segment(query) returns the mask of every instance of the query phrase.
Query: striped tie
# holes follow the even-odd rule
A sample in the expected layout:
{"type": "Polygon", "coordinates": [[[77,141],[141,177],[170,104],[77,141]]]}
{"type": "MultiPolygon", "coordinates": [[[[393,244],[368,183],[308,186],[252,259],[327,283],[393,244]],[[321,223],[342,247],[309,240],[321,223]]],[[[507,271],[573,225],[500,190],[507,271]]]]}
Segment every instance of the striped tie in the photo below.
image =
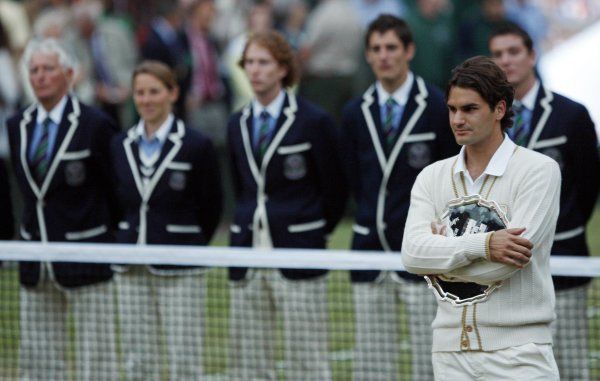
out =
{"type": "Polygon", "coordinates": [[[49,139],[49,127],[53,121],[48,117],[42,122],[41,127],[42,131],[40,140],[34,152],[32,160],[32,167],[34,171],[34,175],[37,182],[40,184],[42,183],[47,172],[49,161],[48,149],[49,139]]]}
{"type": "Polygon", "coordinates": [[[511,131],[511,136],[514,142],[518,145],[522,146],[526,146],[529,136],[529,110],[521,102],[515,101],[513,104],[513,110],[515,114],[514,119],[514,126],[508,131],[511,131]]]}
{"type": "Polygon", "coordinates": [[[259,160],[262,160],[267,150],[269,144],[270,122],[270,115],[265,109],[260,113],[259,120],[259,132],[257,145],[258,153],[257,151],[259,160]]]}
{"type": "Polygon", "coordinates": [[[387,146],[390,147],[393,145],[395,138],[397,134],[397,130],[394,126],[394,116],[396,109],[398,105],[396,101],[390,96],[384,104],[384,117],[383,130],[387,146]]]}

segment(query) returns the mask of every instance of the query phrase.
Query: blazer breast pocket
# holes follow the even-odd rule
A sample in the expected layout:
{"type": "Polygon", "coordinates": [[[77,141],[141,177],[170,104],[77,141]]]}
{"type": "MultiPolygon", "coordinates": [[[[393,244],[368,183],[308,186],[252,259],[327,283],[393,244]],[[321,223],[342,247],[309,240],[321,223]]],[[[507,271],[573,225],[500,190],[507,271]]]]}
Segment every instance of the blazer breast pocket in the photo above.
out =
{"type": "Polygon", "coordinates": [[[564,168],[565,159],[564,154],[564,144],[566,144],[568,140],[566,135],[556,137],[542,140],[538,140],[533,147],[533,149],[551,158],[557,162],[562,172],[564,168]]]}
{"type": "Polygon", "coordinates": [[[70,186],[75,187],[80,186],[85,183],[88,175],[87,163],[89,158],[91,157],[91,149],[83,149],[85,150],[69,151],[64,153],[61,158],[65,182],[70,186]]]}
{"type": "Polygon", "coordinates": [[[168,170],[165,174],[169,188],[174,191],[182,191],[186,188],[189,178],[189,173],[193,167],[191,163],[187,162],[177,162],[173,161],[166,166],[168,170]]]}
{"type": "Polygon", "coordinates": [[[311,142],[306,142],[293,145],[283,146],[278,147],[277,152],[282,158],[283,170],[284,177],[290,180],[299,180],[305,177],[307,172],[307,165],[306,154],[312,147],[311,142]]]}
{"type": "Polygon", "coordinates": [[[433,159],[433,153],[430,144],[423,142],[413,142],[405,145],[406,152],[406,161],[409,166],[414,169],[420,170],[432,163],[433,159]]]}

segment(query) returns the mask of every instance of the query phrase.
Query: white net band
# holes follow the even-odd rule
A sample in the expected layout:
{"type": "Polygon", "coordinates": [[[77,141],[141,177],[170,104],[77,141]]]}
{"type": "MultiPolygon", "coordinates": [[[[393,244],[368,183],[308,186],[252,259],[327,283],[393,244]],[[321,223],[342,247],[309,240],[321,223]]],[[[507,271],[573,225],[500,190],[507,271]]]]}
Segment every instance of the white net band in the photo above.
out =
{"type": "MultiPolygon", "coordinates": [[[[399,253],[383,254],[379,251],[359,251],[299,249],[278,249],[264,250],[251,248],[154,245],[141,246],[122,244],[57,243],[9,242],[0,242],[0,258],[7,261],[27,261],[140,264],[175,265],[219,267],[286,268],[344,270],[376,270],[399,271],[404,270],[399,253]]],[[[553,255],[550,260],[552,274],[562,276],[600,277],[600,257],[585,257],[553,255]]]]}

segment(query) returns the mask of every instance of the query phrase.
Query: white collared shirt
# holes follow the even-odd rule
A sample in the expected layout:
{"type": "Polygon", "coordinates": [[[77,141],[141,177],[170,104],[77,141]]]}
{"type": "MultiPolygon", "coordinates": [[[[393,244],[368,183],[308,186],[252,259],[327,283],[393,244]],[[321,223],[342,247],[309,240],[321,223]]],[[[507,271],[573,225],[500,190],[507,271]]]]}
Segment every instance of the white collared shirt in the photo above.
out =
{"type": "Polygon", "coordinates": [[[410,70],[407,74],[407,77],[404,82],[399,88],[395,90],[393,94],[388,93],[383,87],[379,81],[376,82],[376,88],[378,99],[379,105],[380,107],[384,105],[390,96],[395,100],[397,104],[404,107],[408,101],[410,93],[414,80],[414,75],[410,70]]]}
{"type": "Polygon", "coordinates": [[[518,101],[528,109],[528,110],[533,111],[539,88],[540,88],[540,83],[537,79],[531,89],[527,92],[523,98],[519,100],[515,99],[515,101],[518,101]]]}
{"type": "Polygon", "coordinates": [[[42,138],[43,133],[41,127],[47,117],[53,122],[48,126],[48,130],[47,132],[48,136],[46,156],[49,159],[55,150],[56,141],[57,139],[58,131],[67,102],[69,96],[65,95],[54,107],[53,109],[48,112],[42,105],[38,104],[36,108],[37,112],[35,129],[31,138],[31,144],[28,153],[29,160],[33,160],[34,155],[39,144],[42,138]]]}
{"type": "Polygon", "coordinates": [[[147,136],[146,131],[144,126],[145,122],[141,119],[136,127],[136,133],[139,139],[138,152],[139,157],[142,164],[141,171],[143,175],[143,182],[145,187],[149,181],[149,177],[154,173],[155,165],[159,159],[162,148],[170,131],[171,126],[174,120],[172,112],[152,136],[147,136]],[[147,154],[144,149],[152,145],[152,140],[155,136],[159,142],[159,148],[150,155],[147,154]]]}
{"type": "Polygon", "coordinates": [[[453,175],[457,184],[460,184],[460,172],[464,174],[466,188],[468,195],[472,195],[479,194],[480,189],[485,179],[486,175],[494,176],[498,177],[503,175],[507,167],[516,146],[514,143],[505,132],[503,141],[494,154],[483,172],[477,179],[473,180],[466,167],[465,156],[465,146],[462,147],[454,169],[453,175]]]}
{"type": "Polygon", "coordinates": [[[147,136],[146,131],[144,126],[145,122],[141,118],[136,127],[136,135],[149,142],[154,136],[158,138],[162,146],[165,142],[169,133],[174,120],[174,116],[171,112],[167,118],[155,132],[152,136],[147,136]]]}
{"type": "Polygon", "coordinates": [[[48,112],[42,105],[38,104],[37,109],[37,115],[36,120],[37,124],[42,124],[47,117],[51,119],[54,124],[60,125],[68,97],[69,96],[65,95],[61,99],[53,109],[48,112]]]}
{"type": "Polygon", "coordinates": [[[264,109],[268,112],[270,116],[276,120],[278,119],[285,100],[285,93],[282,89],[275,99],[271,103],[267,105],[263,105],[255,98],[252,102],[253,113],[254,117],[258,117],[264,109]]]}
{"type": "Polygon", "coordinates": [[[253,145],[256,149],[259,139],[259,121],[260,116],[263,111],[267,111],[270,117],[269,128],[269,141],[272,136],[275,129],[276,123],[278,119],[284,104],[285,100],[285,93],[282,89],[275,99],[269,104],[265,106],[260,103],[256,98],[252,101],[253,115],[253,122],[254,128],[252,132],[252,139],[253,145]]]}

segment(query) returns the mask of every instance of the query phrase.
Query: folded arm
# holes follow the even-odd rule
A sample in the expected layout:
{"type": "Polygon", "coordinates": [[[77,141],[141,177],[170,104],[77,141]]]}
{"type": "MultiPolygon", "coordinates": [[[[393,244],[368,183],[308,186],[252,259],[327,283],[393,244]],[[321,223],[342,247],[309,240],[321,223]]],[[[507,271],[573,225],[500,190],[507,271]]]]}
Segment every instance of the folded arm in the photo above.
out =
{"type": "MultiPolygon", "coordinates": [[[[551,241],[554,233],[559,212],[560,186],[560,171],[557,164],[553,162],[547,162],[526,176],[522,176],[512,204],[512,217],[508,228],[524,227],[527,229],[519,236],[531,242],[532,247],[530,256],[543,255],[539,249],[543,241],[551,241]]],[[[456,277],[462,280],[485,284],[489,284],[499,280],[507,279],[520,269],[521,262],[510,263],[510,261],[500,262],[494,261],[492,255],[492,260],[479,261],[469,266],[450,271],[448,275],[456,277]]],[[[490,251],[507,249],[502,247],[494,248],[491,244],[490,251]]]]}
{"type": "MultiPolygon", "coordinates": [[[[490,284],[510,277],[527,261],[522,258],[528,255],[511,246],[515,243],[503,240],[504,245],[494,245],[494,237],[489,237],[490,233],[471,234],[458,237],[448,237],[436,234],[431,231],[431,222],[437,218],[433,203],[433,176],[426,176],[423,172],[415,183],[411,197],[411,204],[404,237],[402,260],[408,271],[421,275],[440,274],[463,281],[490,284]],[[512,251],[518,253],[508,254],[507,250],[512,251]]],[[[533,245],[532,255],[536,255],[535,247],[544,240],[551,239],[556,223],[560,189],[560,172],[555,162],[546,162],[520,179],[512,205],[512,218],[508,228],[527,228],[522,234],[511,234],[525,239],[533,245]]],[[[528,246],[523,241],[516,240],[523,246],[528,246]]],[[[507,229],[513,233],[518,229],[507,229]]],[[[499,238],[503,238],[499,232],[499,238]]]]}

